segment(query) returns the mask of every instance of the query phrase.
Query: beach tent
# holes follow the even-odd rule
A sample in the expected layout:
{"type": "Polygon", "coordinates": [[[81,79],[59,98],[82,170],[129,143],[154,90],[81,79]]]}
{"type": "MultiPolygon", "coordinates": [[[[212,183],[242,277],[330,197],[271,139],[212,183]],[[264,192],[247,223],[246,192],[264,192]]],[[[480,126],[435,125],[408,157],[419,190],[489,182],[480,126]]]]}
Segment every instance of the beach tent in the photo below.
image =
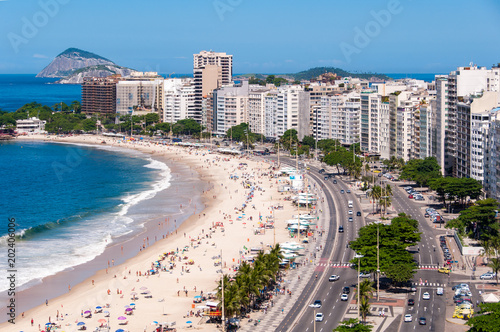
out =
{"type": "Polygon", "coordinates": [[[204,304],[206,304],[206,306],[213,307],[217,307],[218,303],[216,302],[208,301],[204,304]]]}
{"type": "Polygon", "coordinates": [[[495,303],[499,302],[499,299],[495,294],[491,293],[484,293],[481,295],[483,299],[483,302],[488,303],[495,303]]]}

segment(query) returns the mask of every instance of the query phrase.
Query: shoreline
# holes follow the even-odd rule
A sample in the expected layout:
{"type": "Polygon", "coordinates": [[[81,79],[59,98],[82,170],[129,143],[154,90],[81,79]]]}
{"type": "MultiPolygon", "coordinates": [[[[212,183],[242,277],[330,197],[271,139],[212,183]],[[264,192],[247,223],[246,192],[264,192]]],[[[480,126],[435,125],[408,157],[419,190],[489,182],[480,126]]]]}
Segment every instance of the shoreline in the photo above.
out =
{"type": "MultiPolygon", "coordinates": [[[[146,248],[151,246],[161,239],[170,232],[174,230],[175,225],[169,221],[165,224],[159,217],[142,222],[142,227],[138,227],[130,234],[123,235],[113,238],[113,242],[107,245],[103,252],[85,263],[73,266],[37,280],[33,280],[21,286],[17,286],[16,296],[18,313],[32,309],[44,301],[68,293],[68,285],[72,287],[84,281],[100,271],[112,266],[121,264],[141,253],[140,248],[143,243],[142,238],[148,238],[146,248]],[[158,239],[157,225],[161,223],[162,233],[158,239]],[[46,287],[52,290],[50,296],[45,294],[46,287]]],[[[186,178],[190,178],[188,183],[193,183],[193,187],[186,187],[188,192],[181,195],[195,197],[195,201],[202,203],[204,199],[201,195],[202,190],[206,190],[208,184],[200,178],[200,174],[196,172],[193,180],[187,173],[192,173],[190,165],[176,162],[165,156],[158,156],[139,149],[146,156],[164,163],[170,168],[171,176],[169,187],[156,193],[155,197],[139,202],[152,204],[159,200],[158,196],[172,194],[176,187],[185,184],[186,178]],[[199,190],[200,195],[196,195],[199,190]]],[[[82,142],[52,141],[46,139],[29,137],[28,141],[40,141],[59,144],[67,144],[99,148],[97,143],[82,142]]],[[[178,227],[182,226],[195,211],[178,212],[171,213],[170,217],[178,219],[178,227]]],[[[6,308],[2,307],[0,312],[2,319],[0,323],[7,321],[6,308]]],[[[8,301],[7,291],[2,291],[0,295],[0,301],[3,303],[8,301]]],[[[181,202],[186,208],[190,205],[187,198],[181,202]]],[[[201,211],[202,204],[196,208],[197,212],[201,211]]],[[[120,149],[126,150],[127,146],[120,149]]]]}
{"type": "MultiPolygon", "coordinates": [[[[175,233],[167,237],[168,241],[162,237],[145,249],[137,253],[130,258],[126,259],[124,263],[111,266],[106,275],[105,268],[98,270],[96,274],[88,277],[77,285],[71,288],[71,291],[67,291],[62,295],[49,302],[65,303],[74,301],[75,294],[80,293],[86,294],[89,292],[88,287],[92,280],[96,282],[92,288],[97,287],[97,283],[102,289],[103,283],[108,285],[107,289],[121,288],[113,286],[123,284],[124,288],[129,286],[134,281],[125,281],[127,276],[127,269],[129,270],[128,275],[135,278],[131,272],[134,269],[141,263],[148,262],[148,256],[153,262],[153,257],[166,248],[182,242],[187,243],[186,233],[194,238],[197,232],[198,233],[198,237],[213,225],[214,221],[207,220],[208,218],[201,218],[201,214],[205,215],[206,214],[215,217],[220,216],[222,209],[226,210],[226,218],[232,210],[227,211],[227,203],[228,201],[232,203],[233,197],[238,191],[244,191],[235,186],[235,182],[228,179],[227,173],[229,166],[236,168],[240,159],[241,158],[230,158],[211,153],[212,154],[206,154],[206,150],[192,150],[169,146],[158,147],[148,143],[148,147],[136,145],[134,146],[120,145],[122,147],[136,149],[146,153],[150,153],[153,158],[160,158],[164,157],[166,159],[170,157],[172,164],[184,165],[185,171],[189,171],[198,173],[200,178],[200,183],[212,185],[211,190],[203,190],[204,192],[200,197],[203,207],[197,207],[197,211],[188,214],[188,218],[181,224],[175,233]],[[203,159],[197,156],[198,152],[205,158],[210,159],[215,163],[216,158],[225,158],[231,161],[226,164],[219,161],[217,165],[218,169],[214,168],[209,162],[210,167],[203,159]],[[219,181],[219,179],[223,181],[221,186],[215,185],[215,181],[219,181]],[[212,172],[212,170],[217,170],[217,172],[212,172]],[[229,198],[227,201],[224,197],[229,198]],[[197,213],[199,217],[195,217],[197,213]],[[113,277],[117,274],[117,278],[113,277]],[[181,235],[184,234],[184,239],[181,235]],[[111,283],[114,285],[110,287],[111,283]]],[[[173,274],[177,275],[177,282],[166,289],[181,287],[175,284],[179,282],[179,278],[184,279],[194,279],[190,284],[195,284],[199,282],[200,285],[205,284],[204,291],[211,291],[215,286],[215,281],[212,276],[210,284],[207,284],[207,280],[197,280],[200,279],[207,279],[205,278],[191,278],[192,274],[181,274],[182,278],[176,273],[170,272],[171,276],[173,274]]],[[[42,312],[49,310],[50,305],[48,306],[41,305],[25,312],[25,318],[17,317],[16,322],[27,322],[30,316],[43,316],[42,312]]],[[[220,245],[222,247],[234,247],[229,238],[224,239],[225,233],[219,234],[221,233],[215,232],[210,233],[210,237],[217,235],[220,238],[221,242],[217,242],[214,248],[209,247],[216,243],[214,241],[208,248],[204,249],[206,253],[209,249],[215,249],[220,245]]],[[[247,246],[252,245],[249,238],[254,238],[252,228],[247,228],[243,225],[238,225],[245,234],[238,234],[243,236],[241,243],[242,247],[246,243],[247,246]],[[245,237],[247,237],[247,241],[243,241],[245,237]]],[[[94,144],[100,144],[101,141],[104,140],[112,144],[117,141],[111,139],[93,136],[83,136],[84,140],[80,143],[88,144],[91,137],[94,141],[94,144]]],[[[188,290],[189,298],[175,299],[175,303],[189,301],[184,306],[186,311],[191,308],[191,296],[194,292],[194,289],[188,290]]],[[[87,302],[92,302],[92,298],[97,303],[102,303],[97,300],[103,300],[106,301],[108,296],[104,296],[104,299],[101,299],[102,294],[98,295],[100,296],[92,295],[87,302]]],[[[120,251],[119,243],[113,243],[112,245],[107,247],[106,251],[110,252],[111,250],[120,251]]],[[[39,331],[35,328],[39,322],[40,324],[40,318],[35,319],[35,326],[31,330],[29,325],[23,327],[25,331],[39,331]]],[[[140,242],[140,238],[143,236],[144,232],[141,232],[126,242],[135,240],[140,242]]],[[[278,233],[282,233],[278,236],[282,239],[287,239],[286,235],[286,231],[280,229],[278,233]]],[[[243,158],[246,163],[253,163],[258,165],[262,169],[261,162],[256,162],[243,158]]],[[[234,262],[239,256],[237,249],[231,256],[234,262]]],[[[202,265],[207,265],[204,260],[208,260],[208,258],[199,257],[201,255],[197,255],[203,263],[202,265]]],[[[171,168],[171,174],[178,173],[178,169],[175,170],[171,168]]],[[[10,326],[5,323],[0,325],[3,328],[7,328],[10,326]]],[[[162,280],[164,275],[163,273],[157,277],[162,280]]],[[[183,319],[176,318],[176,322],[180,323],[183,319]]],[[[204,326],[204,329],[209,328],[216,328],[213,326],[208,326],[204,326]]],[[[154,234],[154,227],[148,226],[152,229],[149,230],[154,234]]],[[[244,195],[239,195],[241,200],[245,198],[244,195]]],[[[208,242],[200,245],[201,246],[205,246],[210,243],[208,242]]],[[[61,311],[66,311],[61,304],[61,311]]],[[[60,142],[60,139],[49,140],[60,142]]],[[[77,310],[76,318],[80,318],[78,316],[79,311],[77,310]]],[[[200,272],[203,268],[198,264],[200,272]]],[[[47,141],[44,135],[41,139],[47,141]]],[[[64,329],[72,330],[69,326],[64,329]]],[[[268,201],[264,205],[270,206],[268,201]]],[[[262,245],[258,242],[253,245],[262,245]]],[[[291,217],[292,212],[288,211],[290,215],[289,217],[291,217]]],[[[233,263],[229,258],[229,264],[233,263]]],[[[267,243],[273,243],[268,240],[267,239],[267,243]]],[[[274,197],[278,197],[276,192],[274,197]]],[[[56,317],[54,312],[52,317],[56,317]]],[[[79,306],[84,307],[83,303],[79,306]]],[[[86,306],[91,307],[90,303],[86,306]]],[[[200,190],[203,188],[198,188],[196,190],[200,190]]],[[[202,274],[207,274],[207,272],[203,272],[202,274]]],[[[173,295],[175,298],[175,289],[173,295]]],[[[34,138],[28,137],[29,140],[34,138]]],[[[254,170],[256,165],[253,164],[254,170]]],[[[145,279],[152,279],[152,277],[147,278],[145,279]]],[[[163,158],[161,162],[165,162],[163,158]]],[[[226,252],[226,248],[224,248],[224,252],[226,252]]],[[[19,311],[17,315],[21,315],[19,311]]],[[[204,266],[203,270],[207,269],[204,266]]],[[[166,164],[170,167],[172,165],[166,164]]],[[[256,215],[254,218],[258,219],[256,215]]],[[[225,229],[230,228],[226,226],[225,229]]],[[[197,264],[198,260],[194,263],[197,264]]],[[[178,313],[177,317],[180,317],[178,313]]],[[[87,263],[82,265],[87,265],[87,263]]]]}

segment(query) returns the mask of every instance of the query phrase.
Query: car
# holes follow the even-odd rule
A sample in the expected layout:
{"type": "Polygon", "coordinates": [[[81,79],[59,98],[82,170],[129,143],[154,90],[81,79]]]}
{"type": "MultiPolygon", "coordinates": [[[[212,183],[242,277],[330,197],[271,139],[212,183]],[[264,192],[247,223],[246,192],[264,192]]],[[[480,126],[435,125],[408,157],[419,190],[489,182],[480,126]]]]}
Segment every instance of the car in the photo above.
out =
{"type": "Polygon", "coordinates": [[[346,287],[343,287],[342,293],[345,294],[349,294],[350,292],[350,287],[348,286],[344,286],[346,287]]]}
{"type": "Polygon", "coordinates": [[[351,193],[350,189],[347,189],[346,193],[349,194],[351,193]]]}
{"type": "Polygon", "coordinates": [[[459,288],[465,288],[469,289],[469,285],[465,283],[462,283],[452,286],[452,290],[455,290],[459,288]]]}
{"type": "Polygon", "coordinates": [[[325,169],[321,169],[317,172],[321,174],[325,172],[325,169]]]}
{"type": "Polygon", "coordinates": [[[334,179],[333,182],[333,184],[337,184],[337,180],[334,179]]]}
{"type": "Polygon", "coordinates": [[[444,273],[449,274],[451,270],[448,268],[446,267],[442,267],[438,269],[439,274],[440,273],[444,273]]]}
{"type": "Polygon", "coordinates": [[[408,299],[408,304],[409,306],[413,306],[415,303],[414,299],[408,299]]]}
{"type": "Polygon", "coordinates": [[[370,278],[371,276],[371,274],[370,273],[360,272],[359,277],[362,278],[370,278]]]}
{"type": "Polygon", "coordinates": [[[315,300],[313,304],[310,305],[310,307],[316,308],[320,308],[322,307],[322,303],[321,300],[315,300]]]}
{"type": "Polygon", "coordinates": [[[409,194],[408,198],[411,199],[413,199],[415,197],[411,194],[409,194]]]}
{"type": "Polygon", "coordinates": [[[361,212],[359,210],[356,214],[356,216],[361,216],[361,212]]]}
{"type": "Polygon", "coordinates": [[[405,322],[412,322],[412,315],[410,314],[405,314],[404,319],[405,322]]]}
{"type": "Polygon", "coordinates": [[[428,218],[430,216],[429,213],[426,212],[424,215],[424,217],[428,218]]]}
{"type": "Polygon", "coordinates": [[[424,317],[420,317],[419,320],[419,325],[426,325],[426,318],[424,317]]]}
{"type": "Polygon", "coordinates": [[[495,273],[491,272],[488,272],[483,274],[480,277],[481,280],[490,280],[494,278],[495,277],[495,273]]]}
{"type": "Polygon", "coordinates": [[[430,300],[430,294],[428,292],[424,292],[422,298],[424,300],[430,300]]]}
{"type": "Polygon", "coordinates": [[[444,289],[442,287],[438,287],[436,291],[436,295],[443,295],[444,293],[444,289]]]}
{"type": "Polygon", "coordinates": [[[425,200],[423,196],[415,196],[414,199],[418,201],[424,201],[425,200]]]}
{"type": "Polygon", "coordinates": [[[323,313],[317,313],[315,317],[315,321],[320,322],[322,322],[324,318],[324,317],[323,313]]]}
{"type": "Polygon", "coordinates": [[[341,297],[341,301],[348,301],[348,294],[342,294],[341,297]]]}
{"type": "Polygon", "coordinates": [[[344,190],[342,188],[340,191],[341,194],[344,194],[344,190]]]}
{"type": "Polygon", "coordinates": [[[331,275],[328,280],[330,281],[328,282],[333,282],[339,280],[340,277],[337,275],[331,275]]]}
{"type": "Polygon", "coordinates": [[[348,220],[349,222],[353,222],[353,218],[351,217],[349,217],[348,220]]]}
{"type": "Polygon", "coordinates": [[[351,210],[349,210],[348,213],[349,215],[353,215],[353,211],[351,210]]]}

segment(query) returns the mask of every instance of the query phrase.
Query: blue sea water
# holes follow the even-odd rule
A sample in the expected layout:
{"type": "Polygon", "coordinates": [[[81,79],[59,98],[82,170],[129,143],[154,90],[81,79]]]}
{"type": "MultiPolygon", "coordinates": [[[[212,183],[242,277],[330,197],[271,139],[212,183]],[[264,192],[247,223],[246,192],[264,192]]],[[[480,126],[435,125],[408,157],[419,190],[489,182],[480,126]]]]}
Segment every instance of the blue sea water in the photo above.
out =
{"type": "Polygon", "coordinates": [[[73,85],[63,84],[52,84],[59,79],[51,78],[36,78],[34,74],[0,74],[0,109],[7,111],[15,111],[24,105],[35,101],[41,104],[46,105],[51,107],[57,103],[63,102],[69,105],[72,102],[76,100],[81,102],[81,85],[77,84],[73,85]]]}
{"type": "Polygon", "coordinates": [[[419,80],[423,80],[427,82],[431,82],[435,80],[435,75],[440,75],[442,74],[426,73],[387,73],[389,74],[384,74],[394,79],[399,79],[410,78],[419,80]]]}
{"type": "MultiPolygon", "coordinates": [[[[37,280],[91,260],[101,253],[116,238],[133,232],[141,228],[141,223],[149,217],[147,212],[141,213],[140,220],[128,211],[141,202],[153,197],[159,192],[170,186],[170,169],[164,163],[151,159],[148,155],[132,150],[118,151],[105,146],[100,147],[25,141],[9,141],[0,143],[0,182],[2,186],[2,197],[0,201],[0,225],[6,225],[0,228],[0,250],[7,253],[7,219],[13,217],[16,221],[16,266],[18,270],[18,287],[31,281],[37,280]]],[[[7,289],[7,281],[4,277],[0,282],[0,291],[7,289]]],[[[0,270],[7,271],[7,260],[0,260],[0,270]]]]}

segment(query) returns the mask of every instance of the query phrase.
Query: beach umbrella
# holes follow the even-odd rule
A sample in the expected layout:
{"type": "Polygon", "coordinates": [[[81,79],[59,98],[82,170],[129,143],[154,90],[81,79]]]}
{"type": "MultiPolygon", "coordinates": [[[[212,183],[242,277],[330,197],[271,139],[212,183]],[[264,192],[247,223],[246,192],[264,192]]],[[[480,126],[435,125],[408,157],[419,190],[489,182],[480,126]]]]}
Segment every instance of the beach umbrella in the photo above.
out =
{"type": "Polygon", "coordinates": [[[201,296],[199,295],[195,296],[193,297],[195,298],[201,298],[201,296]]]}
{"type": "Polygon", "coordinates": [[[148,294],[152,293],[148,290],[147,290],[142,293],[143,294],[148,294]]]}
{"type": "Polygon", "coordinates": [[[128,312],[133,310],[133,309],[129,307],[128,309],[127,307],[125,311],[128,312]]]}
{"type": "Polygon", "coordinates": [[[187,321],[186,324],[192,324],[192,321],[187,321]]]}
{"type": "Polygon", "coordinates": [[[156,321],[151,322],[154,324],[158,324],[158,322],[156,321]]]}
{"type": "Polygon", "coordinates": [[[50,323],[46,323],[45,325],[48,326],[52,324],[53,323],[48,322],[50,323]]]}
{"type": "Polygon", "coordinates": [[[143,286],[139,289],[142,290],[146,290],[149,288],[145,286],[143,286]]]}
{"type": "Polygon", "coordinates": [[[83,313],[87,314],[92,313],[90,312],[92,311],[88,310],[83,313]]]}
{"type": "Polygon", "coordinates": [[[130,295],[134,296],[138,294],[136,292],[132,292],[131,291],[130,295]]]}
{"type": "Polygon", "coordinates": [[[107,323],[107,320],[105,319],[99,319],[98,322],[101,323],[107,323]]]}
{"type": "Polygon", "coordinates": [[[79,322],[78,321],[77,326],[80,326],[85,325],[85,322],[79,322]]]}
{"type": "Polygon", "coordinates": [[[131,307],[128,305],[123,306],[126,308],[127,308],[131,307]]]}
{"type": "Polygon", "coordinates": [[[97,306],[96,309],[102,309],[102,307],[101,306],[97,306]]]}
{"type": "Polygon", "coordinates": [[[119,329],[114,332],[124,332],[124,330],[123,329],[119,329]]]}
{"type": "Polygon", "coordinates": [[[126,320],[126,317],[122,316],[121,316],[116,319],[120,320],[126,320]]]}
{"type": "Polygon", "coordinates": [[[130,306],[135,306],[135,303],[130,303],[130,306]]]}

